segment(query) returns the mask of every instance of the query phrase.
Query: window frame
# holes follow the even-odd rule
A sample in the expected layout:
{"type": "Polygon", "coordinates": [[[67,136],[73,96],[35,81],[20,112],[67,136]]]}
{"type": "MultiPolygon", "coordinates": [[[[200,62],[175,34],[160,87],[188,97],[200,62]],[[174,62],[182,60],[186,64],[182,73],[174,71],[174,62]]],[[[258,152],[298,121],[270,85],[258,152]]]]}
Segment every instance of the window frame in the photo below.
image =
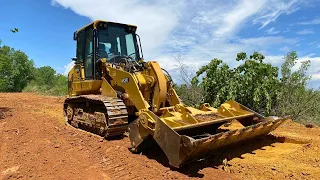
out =
{"type": "Polygon", "coordinates": [[[94,65],[95,67],[94,60],[95,51],[94,42],[94,30],[93,25],[87,27],[83,30],[84,34],[83,32],[85,39],[84,37],[83,50],[83,55],[84,59],[83,63],[84,67],[84,76],[86,80],[90,80],[96,78],[94,77],[95,71],[94,65]],[[91,48],[92,52],[91,53],[92,55],[90,59],[91,63],[91,67],[87,67],[87,62],[89,59],[87,58],[90,53],[90,44],[91,42],[91,48]],[[90,74],[88,74],[88,68],[92,69],[90,74]],[[89,51],[87,53],[87,46],[89,51]],[[89,41],[88,39],[89,36],[89,41]],[[91,39],[90,37],[91,35],[91,39]],[[87,44],[88,42],[89,44],[87,44]]]}
{"type": "MultiPolygon", "coordinates": [[[[117,40],[117,47],[116,45],[117,51],[118,52],[122,53],[120,54],[125,54],[129,55],[128,53],[127,44],[127,40],[126,36],[130,34],[131,34],[133,42],[134,43],[133,46],[134,49],[136,54],[135,55],[135,59],[138,61],[142,59],[143,59],[142,51],[143,50],[139,48],[141,47],[140,40],[138,43],[137,35],[135,32],[131,32],[125,31],[126,33],[124,36],[120,37],[120,36],[116,38],[116,41],[119,37],[119,43],[117,40]],[[120,46],[120,50],[119,52],[119,48],[120,46]],[[125,51],[125,52],[123,51],[124,49],[125,51]]],[[[107,30],[108,32],[108,28],[99,28],[98,26],[97,31],[97,43],[99,43],[99,35],[100,31],[104,31],[107,30]]],[[[121,25],[121,27],[125,28],[126,27],[125,25],[121,25]]],[[[113,24],[118,26],[120,25],[118,24],[113,24]]],[[[110,24],[112,24],[111,22],[110,24]]]]}
{"type": "Polygon", "coordinates": [[[83,31],[79,31],[78,33],[77,31],[77,43],[76,52],[77,62],[83,63],[84,61],[83,57],[84,53],[84,37],[85,39],[83,31]]]}

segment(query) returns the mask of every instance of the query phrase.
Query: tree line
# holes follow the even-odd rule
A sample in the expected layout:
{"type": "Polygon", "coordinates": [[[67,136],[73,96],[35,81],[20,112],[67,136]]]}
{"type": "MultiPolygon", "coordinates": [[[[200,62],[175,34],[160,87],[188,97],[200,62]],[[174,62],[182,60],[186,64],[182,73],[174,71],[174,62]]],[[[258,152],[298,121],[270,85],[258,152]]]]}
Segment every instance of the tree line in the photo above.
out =
{"type": "Polygon", "coordinates": [[[53,68],[49,66],[39,67],[40,68],[35,67],[34,62],[23,52],[10,47],[5,45],[1,45],[1,40],[0,43],[0,92],[20,92],[24,91],[31,92],[39,92],[44,94],[53,95],[67,95],[67,77],[61,74],[57,74],[53,68]]]}

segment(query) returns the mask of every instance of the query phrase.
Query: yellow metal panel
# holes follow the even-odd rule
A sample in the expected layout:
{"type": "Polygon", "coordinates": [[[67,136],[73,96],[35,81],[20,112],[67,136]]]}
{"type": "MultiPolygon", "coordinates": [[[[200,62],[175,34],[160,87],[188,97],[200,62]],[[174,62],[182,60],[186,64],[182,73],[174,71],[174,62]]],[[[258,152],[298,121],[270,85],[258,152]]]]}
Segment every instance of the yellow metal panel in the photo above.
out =
{"type": "Polygon", "coordinates": [[[112,97],[117,97],[117,94],[111,86],[106,80],[105,78],[102,78],[101,90],[101,94],[105,96],[112,97]]]}
{"type": "Polygon", "coordinates": [[[144,76],[139,72],[135,72],[135,76],[137,77],[140,84],[141,85],[146,85],[147,83],[147,82],[144,76]]]}
{"type": "Polygon", "coordinates": [[[81,65],[77,64],[76,65],[75,64],[69,72],[68,75],[68,87],[69,91],[68,93],[70,96],[75,95],[78,87],[74,85],[74,82],[78,82],[82,80],[81,75],[81,65]]]}
{"type": "Polygon", "coordinates": [[[147,66],[148,66],[149,71],[150,75],[154,77],[156,82],[155,83],[153,90],[153,94],[152,107],[153,111],[156,112],[161,108],[164,107],[166,99],[167,91],[167,83],[166,78],[159,65],[157,62],[148,62],[147,66]]]}
{"type": "Polygon", "coordinates": [[[108,72],[112,79],[111,84],[113,86],[119,86],[124,88],[126,93],[129,95],[129,100],[134,104],[138,111],[140,110],[147,109],[150,107],[148,103],[145,101],[143,96],[138,86],[138,81],[131,73],[124,71],[123,70],[114,68],[114,67],[109,66],[107,67],[106,67],[108,72]]]}
{"type": "Polygon", "coordinates": [[[82,81],[81,84],[81,90],[84,91],[99,91],[101,86],[102,80],[84,80],[86,81],[82,81]]]}
{"type": "Polygon", "coordinates": [[[92,94],[98,94],[100,93],[100,89],[102,81],[103,80],[83,80],[85,81],[81,81],[73,82],[73,86],[75,94],[74,95],[92,94]]]}
{"type": "Polygon", "coordinates": [[[170,106],[173,106],[177,104],[183,104],[180,100],[176,92],[173,88],[171,84],[170,84],[168,88],[167,99],[168,103],[169,101],[170,106]]]}
{"type": "Polygon", "coordinates": [[[100,22],[110,23],[114,23],[118,24],[127,25],[133,27],[135,27],[135,31],[137,28],[137,26],[128,24],[124,24],[115,22],[107,21],[99,20],[95,20],[95,21],[90,23],[83,27],[77,30],[77,32],[81,31],[90,26],[93,25],[93,28],[96,29],[97,29],[97,24],[100,22]]]}

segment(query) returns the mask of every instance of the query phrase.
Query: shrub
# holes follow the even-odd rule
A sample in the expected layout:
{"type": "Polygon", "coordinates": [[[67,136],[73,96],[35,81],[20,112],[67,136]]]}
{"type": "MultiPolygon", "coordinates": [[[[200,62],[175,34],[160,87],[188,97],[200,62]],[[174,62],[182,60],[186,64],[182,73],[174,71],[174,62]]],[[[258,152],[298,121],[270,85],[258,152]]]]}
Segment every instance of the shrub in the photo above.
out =
{"type": "Polygon", "coordinates": [[[244,62],[237,67],[231,68],[220,59],[214,59],[209,63],[201,68],[196,72],[196,76],[192,79],[190,83],[183,84],[176,87],[178,95],[188,105],[197,105],[201,103],[207,102],[216,107],[228,100],[234,100],[264,115],[291,116],[293,120],[305,123],[313,122],[320,124],[320,94],[319,90],[308,89],[307,86],[311,77],[307,75],[307,71],[310,66],[310,61],[303,61],[297,71],[292,70],[298,61],[297,52],[293,51],[287,54],[284,58],[284,62],[281,67],[279,75],[279,68],[265,62],[265,58],[262,54],[255,52],[248,57],[244,52],[238,54],[236,60],[244,62]],[[191,90],[199,92],[193,94],[191,90]]]}

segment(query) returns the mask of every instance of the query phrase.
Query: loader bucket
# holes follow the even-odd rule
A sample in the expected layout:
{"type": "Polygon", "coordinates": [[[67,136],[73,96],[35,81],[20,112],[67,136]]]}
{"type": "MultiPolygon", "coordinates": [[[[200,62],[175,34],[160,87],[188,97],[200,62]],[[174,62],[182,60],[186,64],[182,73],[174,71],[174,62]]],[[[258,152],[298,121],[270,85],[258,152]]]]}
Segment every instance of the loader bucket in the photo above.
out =
{"type": "MultiPolygon", "coordinates": [[[[236,144],[245,140],[248,140],[266,135],[271,131],[278,127],[285,119],[277,119],[275,120],[271,120],[263,122],[240,129],[220,133],[203,138],[196,139],[189,136],[183,135],[178,134],[180,141],[180,145],[179,149],[171,149],[170,144],[166,144],[166,146],[162,146],[162,149],[166,149],[166,151],[174,151],[176,157],[179,157],[179,159],[173,158],[169,159],[170,164],[175,167],[179,167],[183,164],[192,161],[197,160],[204,157],[210,156],[211,153],[227,146],[236,144]]],[[[159,126],[166,126],[163,124],[159,126]]],[[[163,127],[159,129],[164,129],[163,127]]]]}
{"type": "MultiPolygon", "coordinates": [[[[151,135],[156,142],[167,156],[170,165],[174,167],[180,167],[184,164],[193,161],[212,155],[212,153],[234,144],[266,135],[283,123],[288,118],[269,117],[265,118],[259,114],[237,103],[231,104],[239,107],[227,107],[234,116],[230,117],[222,116],[218,116],[218,119],[215,113],[215,120],[210,120],[202,121],[199,123],[186,125],[179,127],[170,127],[163,118],[154,115],[155,119],[156,119],[155,126],[152,130],[147,130],[141,125],[139,125],[139,119],[129,125],[130,132],[129,136],[133,148],[137,150],[141,148],[145,148],[145,142],[151,135]],[[234,129],[221,129],[220,126],[231,120],[236,120],[242,124],[241,127],[234,129]]],[[[205,116],[210,116],[210,114],[206,114],[205,116]]]]}

